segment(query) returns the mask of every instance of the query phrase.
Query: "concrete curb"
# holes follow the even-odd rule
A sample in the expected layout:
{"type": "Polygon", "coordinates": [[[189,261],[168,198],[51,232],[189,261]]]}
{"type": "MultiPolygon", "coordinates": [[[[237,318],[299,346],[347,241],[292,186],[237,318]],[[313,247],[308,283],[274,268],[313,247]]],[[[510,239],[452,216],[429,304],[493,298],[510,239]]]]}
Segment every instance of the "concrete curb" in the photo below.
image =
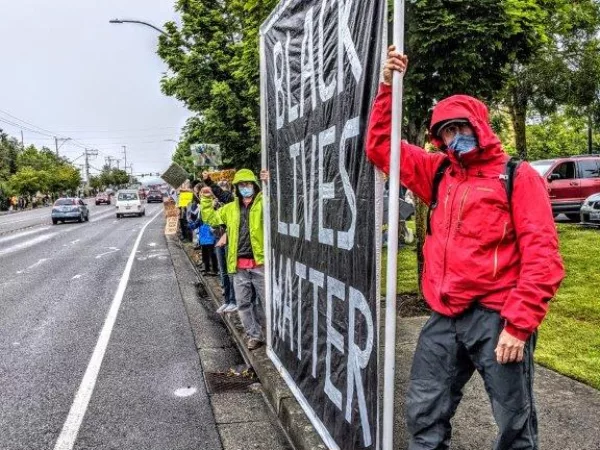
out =
{"type": "MultiPolygon", "coordinates": [[[[261,382],[265,396],[276,415],[292,444],[296,450],[326,450],[327,448],[281,376],[266,354],[265,347],[252,351],[248,350],[245,343],[243,328],[236,314],[222,315],[223,320],[229,329],[230,333],[246,363],[252,366],[261,382]]],[[[193,252],[189,245],[184,245],[184,249],[196,273],[201,284],[217,307],[222,304],[221,288],[217,278],[204,277],[198,270],[191,256],[193,252]]]]}

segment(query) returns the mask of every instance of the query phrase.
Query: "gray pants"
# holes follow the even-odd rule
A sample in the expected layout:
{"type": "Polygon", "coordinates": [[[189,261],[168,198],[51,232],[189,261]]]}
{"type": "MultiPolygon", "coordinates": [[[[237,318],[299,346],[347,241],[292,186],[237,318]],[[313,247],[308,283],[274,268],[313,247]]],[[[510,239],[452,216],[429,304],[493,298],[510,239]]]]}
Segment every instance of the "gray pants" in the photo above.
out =
{"type": "Polygon", "coordinates": [[[492,406],[492,411],[499,430],[494,446],[494,450],[538,449],[537,420],[533,396],[533,357],[536,335],[532,335],[526,343],[523,363],[500,364],[496,361],[495,350],[504,322],[499,313],[476,306],[455,318],[450,318],[434,313],[422,329],[414,357],[407,399],[407,423],[411,438],[409,450],[446,450],[450,448],[451,430],[450,420],[455,413],[462,396],[462,389],[476,369],[482,377],[492,406]]]}
{"type": "Polygon", "coordinates": [[[239,315],[248,337],[265,341],[262,328],[266,325],[264,310],[264,267],[259,267],[254,269],[238,270],[233,277],[235,296],[237,302],[239,315]],[[256,299],[252,302],[252,286],[256,293],[256,299]]]}

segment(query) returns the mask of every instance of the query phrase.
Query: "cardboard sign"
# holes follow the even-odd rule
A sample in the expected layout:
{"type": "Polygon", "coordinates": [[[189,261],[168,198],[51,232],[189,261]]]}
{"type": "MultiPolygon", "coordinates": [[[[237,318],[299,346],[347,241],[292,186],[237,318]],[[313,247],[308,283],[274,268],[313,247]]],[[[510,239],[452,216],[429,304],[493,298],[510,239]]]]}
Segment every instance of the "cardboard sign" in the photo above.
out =
{"type": "Polygon", "coordinates": [[[178,207],[187,207],[192,201],[194,196],[193,192],[180,192],[179,197],[178,203],[178,207]]]}

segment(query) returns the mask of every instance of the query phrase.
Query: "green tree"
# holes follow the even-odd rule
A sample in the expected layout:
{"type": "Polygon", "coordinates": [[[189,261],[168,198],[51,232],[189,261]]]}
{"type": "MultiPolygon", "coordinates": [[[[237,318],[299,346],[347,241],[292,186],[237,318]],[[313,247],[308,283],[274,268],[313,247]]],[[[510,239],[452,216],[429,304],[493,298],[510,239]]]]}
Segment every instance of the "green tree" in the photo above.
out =
{"type": "Polygon", "coordinates": [[[96,190],[101,190],[107,186],[103,185],[100,176],[91,176],[89,181],[90,187],[91,187],[96,190]]]}
{"type": "MultiPolygon", "coordinates": [[[[483,0],[475,2],[468,0],[456,0],[451,2],[440,0],[415,0],[406,4],[406,36],[405,51],[410,60],[404,88],[404,133],[409,141],[421,145],[425,143],[430,111],[437,101],[450,95],[462,93],[474,96],[489,104],[495,104],[499,99],[499,95],[509,76],[509,68],[518,60],[527,60],[546,39],[544,25],[547,15],[542,0],[483,0]]],[[[425,238],[425,205],[417,204],[417,218],[416,222],[418,271],[420,281],[423,267],[422,244],[425,238]]]]}
{"type": "Polygon", "coordinates": [[[49,186],[49,173],[43,170],[36,170],[30,167],[24,167],[9,178],[9,185],[18,193],[29,195],[34,195],[39,192],[44,192],[48,190],[49,186]]]}
{"type": "MultiPolygon", "coordinates": [[[[587,127],[588,125],[586,116],[575,116],[567,114],[563,112],[558,112],[548,116],[538,123],[528,125],[526,129],[528,146],[528,155],[531,160],[570,156],[578,154],[586,153],[587,147],[587,127]]],[[[600,149],[600,135],[594,134],[594,148],[600,149]]]]}
{"type": "Polygon", "coordinates": [[[544,2],[546,14],[544,40],[534,53],[524,58],[520,55],[511,66],[511,73],[504,91],[504,102],[509,106],[515,137],[515,147],[521,159],[532,159],[533,155],[528,154],[526,121],[529,115],[533,112],[542,116],[554,113],[563,105],[570,105],[586,117],[591,116],[595,107],[598,103],[597,96],[600,85],[600,46],[596,37],[600,18],[600,5],[594,0],[582,0],[575,2],[568,0],[548,0],[544,2]]]}
{"type": "Polygon", "coordinates": [[[232,0],[224,2],[209,0],[177,0],[175,8],[181,15],[181,28],[172,21],[164,25],[169,35],[160,37],[158,53],[168,65],[170,72],[164,76],[161,84],[163,92],[180,100],[197,115],[191,118],[184,129],[183,138],[174,156],[175,161],[191,172],[195,171],[191,158],[190,146],[195,143],[209,143],[220,144],[225,166],[259,168],[260,162],[259,43],[258,38],[259,27],[276,5],[277,0],[232,0]]]}
{"type": "Polygon", "coordinates": [[[118,186],[123,186],[128,184],[130,178],[126,171],[117,169],[112,169],[111,173],[113,182],[112,184],[118,186]]]}
{"type": "Polygon", "coordinates": [[[20,150],[20,145],[17,140],[9,136],[0,129],[0,180],[6,180],[17,171],[17,160],[20,150]]]}
{"type": "Polygon", "coordinates": [[[80,171],[72,166],[63,164],[55,167],[51,172],[49,172],[47,181],[49,190],[54,193],[69,191],[72,192],[76,191],[82,182],[80,171]]]}

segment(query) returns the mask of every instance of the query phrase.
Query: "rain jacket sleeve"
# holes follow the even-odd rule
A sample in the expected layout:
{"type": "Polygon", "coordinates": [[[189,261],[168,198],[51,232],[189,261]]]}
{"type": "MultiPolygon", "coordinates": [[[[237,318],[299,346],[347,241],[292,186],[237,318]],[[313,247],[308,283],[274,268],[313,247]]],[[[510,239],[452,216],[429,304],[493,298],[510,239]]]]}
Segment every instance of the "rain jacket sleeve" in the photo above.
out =
{"type": "Polygon", "coordinates": [[[525,340],[536,330],[546,315],[549,301],[553,298],[565,275],[563,262],[559,252],[558,238],[547,190],[544,181],[528,163],[521,163],[514,180],[514,189],[511,201],[512,216],[520,255],[520,273],[516,287],[510,293],[502,308],[501,315],[506,321],[506,332],[519,339],[525,340]]]}
{"type": "MultiPolygon", "coordinates": [[[[366,153],[368,159],[377,167],[385,173],[389,175],[390,163],[392,96],[392,87],[381,83],[380,88],[372,109],[368,130],[366,153]]],[[[401,183],[429,205],[431,201],[433,178],[435,173],[445,156],[440,153],[429,153],[420,147],[409,144],[402,140],[401,149],[401,183]]]]}
{"type": "Polygon", "coordinates": [[[203,197],[200,204],[201,214],[202,221],[207,224],[214,227],[220,226],[225,224],[219,210],[214,210],[212,199],[203,197]]]}
{"type": "Polygon", "coordinates": [[[213,193],[219,202],[225,204],[234,201],[235,197],[233,192],[223,190],[221,187],[209,178],[205,181],[206,185],[210,187],[213,193]]]}

